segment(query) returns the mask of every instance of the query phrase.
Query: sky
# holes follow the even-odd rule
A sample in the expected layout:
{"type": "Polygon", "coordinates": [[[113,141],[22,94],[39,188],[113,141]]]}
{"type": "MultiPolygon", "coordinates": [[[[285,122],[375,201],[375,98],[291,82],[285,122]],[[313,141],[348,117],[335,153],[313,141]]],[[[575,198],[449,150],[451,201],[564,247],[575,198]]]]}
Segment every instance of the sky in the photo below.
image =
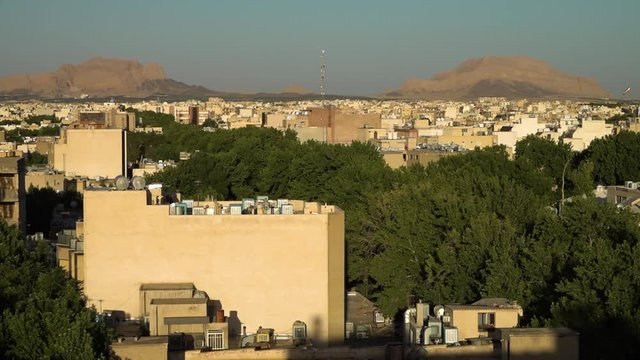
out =
{"type": "Polygon", "coordinates": [[[159,62],[172,79],[221,91],[258,92],[278,92],[289,84],[298,84],[319,93],[320,75],[320,51],[326,49],[326,92],[331,94],[370,95],[396,89],[408,78],[428,78],[435,74],[452,68],[466,59],[485,56],[524,55],[542,60],[561,71],[593,78],[616,95],[630,85],[636,98],[640,91],[640,0],[536,0],[418,0],[414,1],[304,0],[165,1],[161,0],[60,1],[0,0],[0,77],[12,74],[53,71],[63,63],[78,63],[95,56],[136,59],[142,62],[159,62]]]}

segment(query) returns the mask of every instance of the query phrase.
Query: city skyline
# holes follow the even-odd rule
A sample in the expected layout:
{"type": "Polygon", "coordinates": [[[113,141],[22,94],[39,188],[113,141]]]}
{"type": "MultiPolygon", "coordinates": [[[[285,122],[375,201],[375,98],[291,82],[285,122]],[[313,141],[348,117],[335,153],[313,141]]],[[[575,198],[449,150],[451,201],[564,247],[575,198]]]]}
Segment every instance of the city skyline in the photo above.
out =
{"type": "Polygon", "coordinates": [[[566,1],[558,4],[549,1],[521,4],[499,1],[477,3],[462,1],[448,3],[407,1],[399,3],[365,2],[327,2],[317,3],[244,1],[215,3],[193,1],[180,6],[167,2],[56,3],[33,1],[0,3],[0,46],[4,49],[0,76],[51,71],[65,63],[78,63],[95,56],[138,59],[142,62],[156,62],[163,65],[169,78],[219,91],[255,92],[278,92],[292,84],[299,84],[317,93],[320,85],[320,50],[327,49],[327,94],[364,95],[377,94],[399,88],[409,78],[426,79],[439,72],[450,69],[463,61],[474,57],[523,55],[541,59],[562,72],[593,78],[616,96],[631,85],[630,98],[636,98],[640,80],[636,64],[640,63],[640,51],[630,46],[634,41],[633,21],[640,4],[630,1],[620,0],[610,3],[566,1]]]}

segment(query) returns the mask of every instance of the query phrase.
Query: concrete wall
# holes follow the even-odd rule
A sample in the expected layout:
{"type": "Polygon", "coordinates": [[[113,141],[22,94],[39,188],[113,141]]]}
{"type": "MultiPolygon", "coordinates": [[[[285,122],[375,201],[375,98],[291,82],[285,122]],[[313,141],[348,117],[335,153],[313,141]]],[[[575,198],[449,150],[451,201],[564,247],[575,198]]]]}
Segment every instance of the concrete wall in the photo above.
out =
{"type": "Polygon", "coordinates": [[[273,360],[282,359],[286,359],[290,360],[297,359],[303,360],[310,359],[385,359],[386,346],[370,346],[366,347],[352,348],[345,346],[338,346],[329,348],[311,349],[305,350],[302,348],[278,349],[272,349],[264,351],[256,351],[252,348],[222,351],[205,352],[195,351],[185,351],[184,360],[214,359],[237,360],[262,359],[269,359],[273,360]]]}
{"type": "Polygon", "coordinates": [[[34,172],[28,172],[25,176],[25,184],[27,191],[30,187],[39,188],[50,188],[56,191],[64,191],[64,174],[49,174],[45,172],[39,171],[34,172]]]}
{"type": "Polygon", "coordinates": [[[120,343],[115,342],[112,344],[112,348],[118,357],[123,360],[160,360],[168,358],[168,345],[166,342],[162,343],[150,343],[148,344],[135,342],[129,339],[124,342],[120,343]]]}
{"type": "Polygon", "coordinates": [[[330,129],[323,127],[303,127],[299,128],[294,128],[294,131],[296,131],[298,139],[301,143],[303,143],[310,140],[314,140],[320,142],[327,142],[330,130],[330,129]]]}
{"type": "Polygon", "coordinates": [[[462,340],[470,338],[485,337],[490,336],[487,330],[479,329],[478,318],[478,313],[495,313],[495,328],[512,328],[517,326],[521,310],[519,309],[510,309],[500,308],[490,309],[485,308],[481,309],[454,309],[449,312],[451,315],[451,325],[458,328],[458,338],[462,340]]]}
{"type": "Polygon", "coordinates": [[[4,218],[9,225],[15,225],[23,234],[26,229],[26,199],[25,176],[25,162],[21,155],[17,156],[15,152],[11,151],[7,152],[0,152],[0,217],[4,218]]]}
{"type": "Polygon", "coordinates": [[[496,144],[497,140],[495,136],[491,135],[443,135],[432,138],[427,138],[427,143],[444,144],[456,144],[460,146],[465,149],[472,150],[476,148],[483,148],[492,146],[496,144]]]}
{"type": "Polygon", "coordinates": [[[292,323],[297,320],[305,321],[314,340],[342,341],[344,337],[344,213],[340,210],[329,214],[181,216],[169,215],[169,205],[146,205],[147,191],[84,191],[85,271],[85,293],[89,299],[103,299],[103,308],[125,311],[134,317],[140,317],[140,285],[146,283],[193,283],[197,289],[206,291],[212,299],[217,299],[230,316],[229,322],[237,321],[247,326],[247,332],[255,332],[259,326],[274,328],[277,333],[290,333],[292,323]],[[235,310],[237,315],[235,319],[231,316],[235,310]]]}
{"type": "Polygon", "coordinates": [[[532,360],[536,359],[547,360],[563,359],[572,360],[579,360],[579,334],[567,328],[524,328],[516,329],[506,330],[500,334],[502,355],[502,359],[507,360],[532,360]]]}
{"type": "Polygon", "coordinates": [[[336,144],[348,144],[358,139],[358,130],[365,127],[377,128],[381,128],[381,116],[378,114],[355,114],[337,113],[331,127],[333,131],[329,142],[336,144]]]}
{"type": "Polygon", "coordinates": [[[423,347],[427,353],[428,359],[497,359],[500,355],[500,350],[494,348],[493,344],[474,345],[454,346],[449,346],[441,344],[442,345],[428,345],[423,347]]]}
{"type": "MultiPolygon", "coordinates": [[[[149,327],[151,336],[159,336],[168,335],[169,326],[165,324],[165,318],[174,317],[198,317],[207,316],[207,304],[206,299],[188,299],[191,300],[203,300],[202,302],[196,303],[157,304],[152,303],[150,309],[152,314],[149,318],[149,327]]],[[[203,324],[194,325],[188,324],[188,329],[183,329],[182,332],[191,333],[198,332],[203,333],[203,324]]],[[[179,326],[174,325],[173,328],[177,328],[179,326]]]]}
{"type": "Polygon", "coordinates": [[[126,131],[119,129],[67,129],[61,137],[60,142],[54,145],[53,167],[66,175],[85,176],[92,178],[99,176],[113,178],[126,173],[126,131]]]}
{"type": "Polygon", "coordinates": [[[579,355],[578,336],[566,337],[542,336],[520,336],[518,337],[511,337],[508,341],[503,343],[502,359],[517,360],[579,360],[579,355]]]}

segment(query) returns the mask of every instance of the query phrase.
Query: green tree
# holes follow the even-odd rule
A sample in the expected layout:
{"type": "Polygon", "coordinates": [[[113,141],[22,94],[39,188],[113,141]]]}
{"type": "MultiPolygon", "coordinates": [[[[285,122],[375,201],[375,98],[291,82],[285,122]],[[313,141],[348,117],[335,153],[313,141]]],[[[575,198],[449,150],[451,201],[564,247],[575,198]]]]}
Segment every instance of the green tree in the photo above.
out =
{"type": "Polygon", "coordinates": [[[594,167],[593,173],[596,182],[605,185],[619,185],[628,180],[633,181],[640,179],[640,164],[637,160],[640,156],[640,134],[629,131],[621,131],[620,133],[593,140],[590,145],[583,154],[583,158],[593,163],[594,167]]]}
{"type": "Polygon", "coordinates": [[[97,319],[95,311],[86,307],[86,301],[80,291],[77,283],[66,277],[63,270],[50,264],[51,248],[41,241],[29,246],[20,236],[15,229],[8,227],[4,221],[0,221],[0,353],[3,359],[103,359],[112,357],[110,349],[110,336],[105,325],[97,319]]]}

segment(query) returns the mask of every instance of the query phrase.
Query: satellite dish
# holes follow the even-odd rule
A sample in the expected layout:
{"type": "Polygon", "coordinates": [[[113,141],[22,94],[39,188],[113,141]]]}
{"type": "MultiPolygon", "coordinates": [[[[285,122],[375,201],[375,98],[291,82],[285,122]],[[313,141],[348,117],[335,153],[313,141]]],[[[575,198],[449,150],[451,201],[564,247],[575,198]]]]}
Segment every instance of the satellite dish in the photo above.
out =
{"type": "Polygon", "coordinates": [[[434,307],[434,314],[439,318],[443,316],[444,316],[445,312],[444,307],[443,305],[438,305],[434,307]]]}
{"type": "Polygon", "coordinates": [[[120,175],[115,178],[115,186],[117,190],[126,190],[129,186],[129,181],[127,177],[120,175]]]}
{"type": "Polygon", "coordinates": [[[146,182],[144,177],[140,176],[134,176],[131,181],[133,188],[137,190],[141,190],[145,188],[146,182]]]}

